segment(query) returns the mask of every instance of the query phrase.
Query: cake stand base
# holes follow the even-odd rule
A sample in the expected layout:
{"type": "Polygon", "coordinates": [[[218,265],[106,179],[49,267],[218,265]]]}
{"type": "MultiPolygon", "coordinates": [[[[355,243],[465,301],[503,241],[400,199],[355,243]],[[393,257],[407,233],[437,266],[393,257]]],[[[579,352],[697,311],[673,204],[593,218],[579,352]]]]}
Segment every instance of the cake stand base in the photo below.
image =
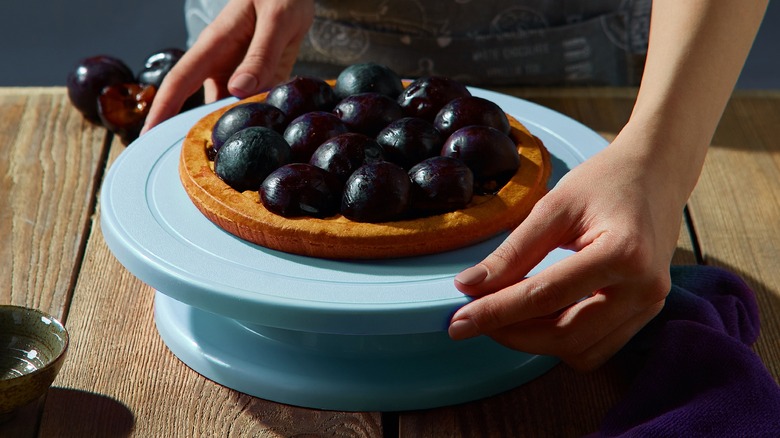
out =
{"type": "Polygon", "coordinates": [[[248,324],[196,308],[157,291],[155,298],[155,321],[162,339],[173,353],[188,366],[205,377],[237,391],[276,402],[317,409],[345,411],[399,411],[431,408],[462,403],[490,396],[514,388],[543,374],[557,363],[557,359],[510,350],[484,336],[464,341],[453,341],[443,332],[402,335],[335,335],[303,332],[248,324]]]}

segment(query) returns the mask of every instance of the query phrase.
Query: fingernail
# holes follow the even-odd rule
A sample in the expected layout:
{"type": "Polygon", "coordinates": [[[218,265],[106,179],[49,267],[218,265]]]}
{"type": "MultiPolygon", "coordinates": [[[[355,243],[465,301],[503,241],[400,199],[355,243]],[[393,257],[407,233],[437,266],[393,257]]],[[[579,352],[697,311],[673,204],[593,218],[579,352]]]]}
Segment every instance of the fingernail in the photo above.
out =
{"type": "Polygon", "coordinates": [[[247,94],[253,94],[258,86],[258,82],[257,78],[253,75],[246,73],[242,73],[232,80],[229,85],[233,89],[242,93],[247,94]]]}
{"type": "Polygon", "coordinates": [[[488,273],[486,268],[481,265],[476,265],[465,270],[456,275],[455,280],[456,281],[462,284],[472,286],[470,285],[475,285],[481,282],[486,278],[488,273]]]}
{"type": "Polygon", "coordinates": [[[461,319],[452,322],[449,327],[448,333],[451,338],[455,340],[461,340],[471,338],[477,336],[479,333],[479,331],[475,324],[469,319],[461,319]]]}

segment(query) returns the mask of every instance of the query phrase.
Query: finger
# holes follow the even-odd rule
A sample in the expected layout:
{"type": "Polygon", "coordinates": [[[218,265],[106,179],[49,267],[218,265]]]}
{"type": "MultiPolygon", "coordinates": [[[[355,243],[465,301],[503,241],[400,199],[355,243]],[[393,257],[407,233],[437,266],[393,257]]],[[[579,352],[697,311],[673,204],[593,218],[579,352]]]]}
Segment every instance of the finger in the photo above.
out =
{"type": "Polygon", "coordinates": [[[449,334],[455,339],[462,339],[493,331],[523,321],[553,314],[587,296],[618,281],[604,266],[610,266],[613,258],[611,252],[601,248],[603,244],[597,241],[537,274],[493,293],[479,298],[462,307],[453,315],[449,334]]]}
{"type": "Polygon", "coordinates": [[[562,208],[558,208],[552,192],[539,201],[525,220],[503,241],[499,247],[478,264],[463,271],[455,277],[455,286],[462,292],[472,296],[481,296],[519,282],[553,250],[571,240],[571,224],[573,220],[562,208]]]}
{"type": "Polygon", "coordinates": [[[269,21],[275,25],[269,27],[267,22],[257,22],[255,31],[245,56],[228,81],[228,89],[231,94],[241,98],[256,94],[262,90],[283,81],[289,74],[292,68],[290,57],[290,51],[294,62],[302,36],[296,35],[285,35],[284,26],[280,25],[286,19],[280,18],[269,21]],[[284,64],[281,63],[284,55],[284,64]],[[286,67],[287,71],[283,71],[286,67]]]}
{"type": "Polygon", "coordinates": [[[222,90],[228,77],[220,77],[219,71],[232,71],[237,63],[233,58],[236,53],[242,53],[246,43],[251,37],[250,33],[240,31],[246,27],[240,25],[242,18],[246,16],[244,3],[239,2],[230,2],[212,23],[203,30],[195,43],[174,66],[166,76],[153,102],[146,120],[142,133],[165,120],[177,114],[185,101],[201,87],[208,78],[214,79],[214,84],[219,88],[210,88],[208,99],[214,99],[218,96],[223,96],[228,93],[222,90]]]}
{"type": "Polygon", "coordinates": [[[210,78],[205,80],[203,85],[204,89],[204,103],[211,103],[225,98],[230,97],[230,95],[224,82],[220,83],[216,79],[210,78]]]}
{"type": "Polygon", "coordinates": [[[580,371],[592,371],[604,364],[627,344],[648,323],[663,309],[665,301],[660,301],[626,322],[590,348],[578,354],[574,355],[564,354],[558,357],[573,368],[580,371]]]}
{"type": "MultiPolygon", "coordinates": [[[[579,368],[584,369],[599,365],[613,354],[632,337],[642,327],[663,308],[664,298],[648,304],[645,299],[637,299],[636,290],[624,290],[612,291],[608,294],[600,293],[574,304],[553,318],[539,318],[526,321],[488,333],[491,338],[511,348],[532,353],[556,356],[573,363],[579,368]]],[[[651,294],[654,298],[664,294],[651,294]]]]}
{"type": "Polygon", "coordinates": [[[198,44],[186,52],[165,77],[152,103],[143,128],[141,132],[142,134],[158,124],[177,114],[181,110],[183,103],[203,85],[205,80],[211,75],[211,64],[208,60],[210,51],[218,46],[218,42],[212,42],[207,36],[198,40],[198,44]]]}

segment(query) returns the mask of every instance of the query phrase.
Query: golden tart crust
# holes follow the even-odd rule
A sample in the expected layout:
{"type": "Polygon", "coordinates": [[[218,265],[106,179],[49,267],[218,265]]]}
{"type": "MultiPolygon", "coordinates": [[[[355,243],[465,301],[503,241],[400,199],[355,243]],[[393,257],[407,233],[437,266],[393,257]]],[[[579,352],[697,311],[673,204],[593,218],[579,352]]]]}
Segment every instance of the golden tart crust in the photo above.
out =
{"type": "Polygon", "coordinates": [[[260,94],[219,109],[201,119],[192,127],[183,141],[179,166],[180,178],[187,193],[196,207],[211,221],[226,231],[247,241],[272,249],[294,254],[331,259],[381,259],[432,254],[469,246],[516,227],[529,213],[536,202],[546,193],[547,181],[551,172],[550,157],[544,145],[519,122],[510,116],[511,136],[516,143],[521,160],[519,171],[496,195],[476,196],[468,208],[443,214],[421,218],[381,223],[362,223],[352,221],[340,215],[322,219],[308,217],[286,218],[270,212],[262,204],[256,191],[238,192],[221,180],[213,171],[213,163],[208,159],[207,150],[211,144],[211,131],[218,118],[230,107],[241,103],[264,100],[266,94],[260,94]]]}

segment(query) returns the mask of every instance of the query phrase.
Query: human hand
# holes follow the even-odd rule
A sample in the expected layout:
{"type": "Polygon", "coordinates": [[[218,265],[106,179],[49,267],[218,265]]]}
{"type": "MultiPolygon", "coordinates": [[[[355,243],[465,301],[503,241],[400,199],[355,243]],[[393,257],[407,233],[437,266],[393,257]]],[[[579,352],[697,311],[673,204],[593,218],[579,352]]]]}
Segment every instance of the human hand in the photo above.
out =
{"type": "Polygon", "coordinates": [[[178,113],[186,99],[203,85],[206,103],[232,95],[241,98],[250,96],[287,79],[295,62],[301,42],[312,23],[314,12],[313,0],[231,0],[213,22],[203,30],[196,42],[166,76],[156,95],[146,119],[142,133],[178,113]]]}
{"type": "Polygon", "coordinates": [[[463,339],[483,334],[508,347],[530,353],[557,356],[575,369],[586,370],[597,368],[613,355],[662,309],[671,285],[669,270],[672,255],[676,247],[687,192],[675,186],[663,165],[635,152],[652,148],[634,148],[629,134],[619,137],[605,150],[573,169],[539,202],[525,221],[486,259],[456,276],[455,284],[458,289],[476,299],[457,311],[452,318],[449,333],[453,339],[463,339]],[[530,277],[525,277],[549,252],[558,247],[574,250],[572,255],[530,277]]]}

